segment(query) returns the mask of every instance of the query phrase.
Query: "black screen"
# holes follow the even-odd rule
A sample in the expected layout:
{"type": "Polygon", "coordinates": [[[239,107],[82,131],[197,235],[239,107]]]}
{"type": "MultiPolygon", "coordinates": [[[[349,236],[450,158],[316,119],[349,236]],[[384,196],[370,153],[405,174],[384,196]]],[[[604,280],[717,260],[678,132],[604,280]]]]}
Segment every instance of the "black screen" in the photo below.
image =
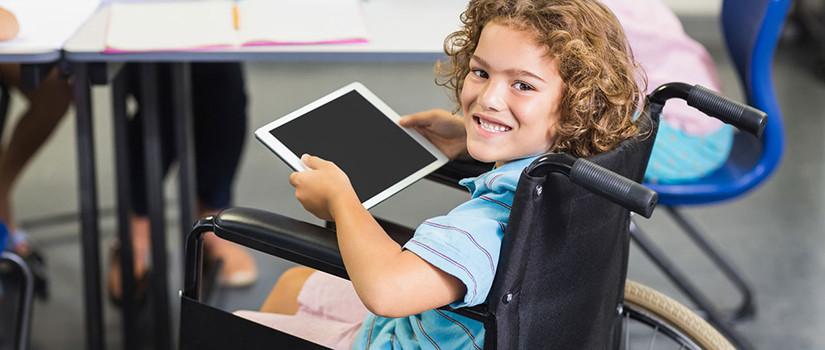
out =
{"type": "Polygon", "coordinates": [[[356,91],[351,91],[269,132],[299,157],[303,154],[314,155],[333,162],[347,174],[360,200],[364,202],[437,159],[414,140],[403,130],[356,91]]]}

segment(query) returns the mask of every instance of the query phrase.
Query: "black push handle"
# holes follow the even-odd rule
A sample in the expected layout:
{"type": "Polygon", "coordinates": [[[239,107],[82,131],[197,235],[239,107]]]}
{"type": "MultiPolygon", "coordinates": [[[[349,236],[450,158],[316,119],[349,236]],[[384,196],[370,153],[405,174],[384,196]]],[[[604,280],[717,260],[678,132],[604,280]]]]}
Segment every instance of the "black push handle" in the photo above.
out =
{"type": "Polygon", "coordinates": [[[658,106],[658,113],[669,98],[678,98],[686,100],[687,104],[706,114],[754,135],[760,138],[764,130],[768,117],[766,113],[750,106],[733,100],[700,85],[690,85],[678,82],[672,82],[661,85],[648,95],[648,100],[658,106]]]}
{"type": "Polygon", "coordinates": [[[762,111],[745,104],[730,99],[711,90],[699,85],[694,85],[689,94],[687,100],[688,105],[696,108],[704,113],[717,118],[724,122],[735,126],[740,129],[751,133],[760,138],[765,128],[767,118],[767,114],[762,111]]]}
{"type": "Polygon", "coordinates": [[[573,165],[569,177],[571,181],[622,206],[647,218],[650,218],[657,202],[658,194],[654,191],[644,186],[594,163],[586,159],[577,159],[573,165]]]}

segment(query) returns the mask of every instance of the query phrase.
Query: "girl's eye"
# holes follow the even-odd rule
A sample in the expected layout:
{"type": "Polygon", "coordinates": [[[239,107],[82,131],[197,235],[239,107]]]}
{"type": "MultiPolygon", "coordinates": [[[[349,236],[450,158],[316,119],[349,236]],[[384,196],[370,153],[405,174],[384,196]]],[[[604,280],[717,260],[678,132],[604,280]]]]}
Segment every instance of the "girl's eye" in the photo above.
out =
{"type": "Polygon", "coordinates": [[[517,90],[522,91],[530,91],[534,90],[532,86],[528,84],[521,82],[517,82],[513,85],[517,90]]]}
{"type": "Polygon", "coordinates": [[[471,69],[471,73],[479,77],[484,79],[488,78],[488,75],[486,71],[479,69],[471,69]]]}

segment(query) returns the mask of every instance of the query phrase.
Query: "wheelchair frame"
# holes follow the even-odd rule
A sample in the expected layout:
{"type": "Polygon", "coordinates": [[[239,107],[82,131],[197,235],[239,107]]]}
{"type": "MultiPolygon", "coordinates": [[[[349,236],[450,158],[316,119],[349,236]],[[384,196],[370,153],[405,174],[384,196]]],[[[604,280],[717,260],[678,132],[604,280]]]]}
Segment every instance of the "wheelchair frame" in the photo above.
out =
{"type": "Polygon", "coordinates": [[[16,254],[9,251],[2,251],[0,254],[0,263],[11,265],[11,274],[20,275],[20,289],[14,321],[13,349],[18,350],[26,350],[29,348],[30,332],[34,291],[34,275],[25,260],[16,254]]]}

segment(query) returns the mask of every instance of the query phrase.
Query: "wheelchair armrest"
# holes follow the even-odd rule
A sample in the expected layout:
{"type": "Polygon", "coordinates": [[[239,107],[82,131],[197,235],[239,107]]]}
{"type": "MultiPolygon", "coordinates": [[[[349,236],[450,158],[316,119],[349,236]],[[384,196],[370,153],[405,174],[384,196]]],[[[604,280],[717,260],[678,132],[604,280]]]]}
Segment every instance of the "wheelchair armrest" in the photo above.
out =
{"type": "MultiPolygon", "coordinates": [[[[330,229],[259,209],[236,207],[223,210],[212,219],[214,233],[222,238],[265,253],[283,258],[342,278],[349,279],[341,257],[335,232],[330,229]]],[[[378,219],[379,223],[390,236],[402,246],[412,236],[414,230],[398,224],[378,219]]],[[[486,303],[472,308],[453,309],[447,306],[440,308],[452,311],[483,322],[490,322],[486,303]]]]}
{"type": "Polygon", "coordinates": [[[426,178],[434,181],[461,189],[466,189],[457,183],[464,178],[477,176],[486,172],[492,169],[493,164],[477,161],[472,159],[470,160],[454,160],[446,164],[427,176],[426,178]]]}
{"type": "Polygon", "coordinates": [[[280,257],[324,272],[344,278],[348,278],[340,253],[335,232],[330,229],[277,214],[257,209],[236,207],[223,210],[214,219],[214,232],[220,237],[274,256],[280,257]]]}
{"type": "MultiPolygon", "coordinates": [[[[324,272],[348,279],[341,256],[335,230],[259,209],[236,207],[223,210],[213,219],[214,232],[220,237],[274,256],[280,257],[324,272]]],[[[401,246],[412,237],[414,230],[398,224],[376,218],[378,222],[391,238],[401,246]]]]}

